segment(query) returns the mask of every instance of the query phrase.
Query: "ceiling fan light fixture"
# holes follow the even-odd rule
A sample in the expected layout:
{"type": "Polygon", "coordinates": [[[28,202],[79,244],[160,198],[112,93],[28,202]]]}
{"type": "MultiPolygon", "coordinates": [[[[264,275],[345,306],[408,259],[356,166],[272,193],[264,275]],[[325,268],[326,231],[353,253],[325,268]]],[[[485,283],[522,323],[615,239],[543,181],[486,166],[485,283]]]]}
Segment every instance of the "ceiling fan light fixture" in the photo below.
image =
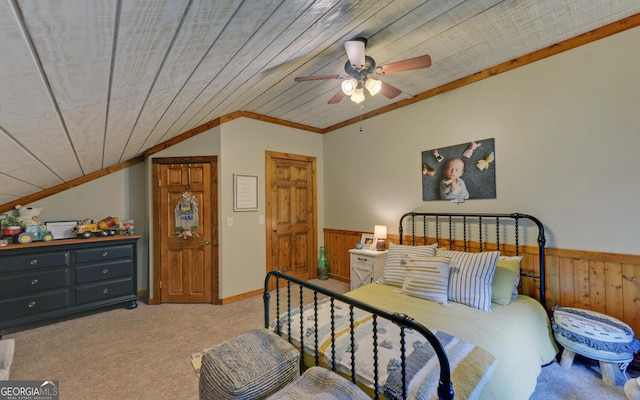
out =
{"type": "Polygon", "coordinates": [[[357,104],[362,102],[365,98],[363,89],[361,87],[356,89],[355,89],[353,94],[351,95],[350,99],[357,104]]]}
{"type": "Polygon", "coordinates": [[[353,67],[357,70],[362,70],[365,66],[365,43],[364,39],[355,39],[344,42],[344,46],[350,62],[353,67]]]}
{"type": "Polygon", "coordinates": [[[369,92],[372,96],[376,95],[381,89],[383,83],[379,80],[371,78],[368,78],[365,83],[365,86],[369,92]]]}
{"type": "Polygon", "coordinates": [[[357,87],[358,83],[354,78],[344,80],[341,85],[342,89],[345,95],[350,96],[353,94],[357,87]]]}

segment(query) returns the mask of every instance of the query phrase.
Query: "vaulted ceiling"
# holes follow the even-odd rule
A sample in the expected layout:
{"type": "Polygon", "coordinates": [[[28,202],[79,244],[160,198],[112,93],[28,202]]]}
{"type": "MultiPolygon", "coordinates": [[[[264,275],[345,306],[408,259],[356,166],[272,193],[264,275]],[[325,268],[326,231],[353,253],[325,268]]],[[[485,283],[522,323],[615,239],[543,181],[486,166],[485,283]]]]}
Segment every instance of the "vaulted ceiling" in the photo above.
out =
{"type": "Polygon", "coordinates": [[[146,151],[228,115],[251,115],[322,133],[362,115],[420,98],[426,92],[632,16],[635,26],[640,7],[638,0],[429,0],[47,0],[0,0],[0,203],[5,205],[48,190],[139,160],[146,151]],[[368,38],[366,53],[380,65],[427,54],[431,56],[432,67],[388,75],[381,79],[403,92],[395,98],[368,95],[363,103],[355,104],[346,97],[338,104],[327,104],[340,88],[340,81],[334,79],[294,82],[296,76],[343,75],[346,58],[343,42],[356,37],[368,38]]]}

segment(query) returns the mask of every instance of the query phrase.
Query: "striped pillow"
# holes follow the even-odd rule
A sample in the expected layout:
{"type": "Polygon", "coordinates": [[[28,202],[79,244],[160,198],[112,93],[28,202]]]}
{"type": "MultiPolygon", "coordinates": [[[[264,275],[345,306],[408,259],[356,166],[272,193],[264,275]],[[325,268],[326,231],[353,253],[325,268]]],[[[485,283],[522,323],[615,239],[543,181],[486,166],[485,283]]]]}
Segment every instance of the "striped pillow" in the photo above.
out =
{"type": "Polygon", "coordinates": [[[484,252],[478,253],[471,253],[448,250],[438,250],[437,256],[450,257],[452,260],[449,284],[449,300],[467,305],[485,311],[491,311],[492,284],[496,268],[496,264],[499,256],[499,251],[484,252]]]}
{"type": "Polygon", "coordinates": [[[403,286],[406,270],[406,264],[409,257],[416,256],[421,256],[426,257],[435,256],[437,244],[422,246],[417,246],[401,245],[390,242],[385,263],[385,267],[381,278],[375,283],[383,283],[389,285],[401,287],[403,286]]]}
{"type": "Polygon", "coordinates": [[[449,276],[451,257],[411,257],[407,263],[407,270],[402,289],[402,293],[411,296],[433,301],[442,304],[448,304],[448,292],[449,276]]]}

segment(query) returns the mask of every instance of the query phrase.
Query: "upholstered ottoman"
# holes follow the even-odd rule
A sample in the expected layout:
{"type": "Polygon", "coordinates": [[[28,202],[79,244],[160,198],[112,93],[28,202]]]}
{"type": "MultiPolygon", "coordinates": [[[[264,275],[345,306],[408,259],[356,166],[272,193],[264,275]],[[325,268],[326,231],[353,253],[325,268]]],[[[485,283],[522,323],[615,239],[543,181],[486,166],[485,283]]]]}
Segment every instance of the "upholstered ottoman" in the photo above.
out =
{"type": "Polygon", "coordinates": [[[350,381],[327,369],[320,367],[311,367],[305,371],[305,373],[293,382],[272,396],[267,400],[362,400],[370,400],[371,398],[350,381]]]}
{"type": "Polygon", "coordinates": [[[621,369],[625,370],[629,362],[633,360],[633,354],[640,349],[640,342],[635,338],[634,333],[630,326],[619,320],[601,313],[581,309],[555,306],[553,310],[553,319],[552,326],[556,340],[564,349],[561,358],[560,365],[565,368],[570,368],[576,353],[599,361],[603,380],[607,385],[615,386],[614,364],[622,364],[621,369]]]}
{"type": "Polygon", "coordinates": [[[15,339],[7,339],[5,340],[0,340],[0,380],[10,380],[10,370],[12,362],[14,357],[15,345],[15,339]]]}
{"type": "Polygon", "coordinates": [[[259,399],[264,399],[276,392],[291,382],[300,375],[299,352],[288,342],[266,329],[261,329],[244,334],[221,344],[203,354],[199,385],[200,400],[259,399]]]}

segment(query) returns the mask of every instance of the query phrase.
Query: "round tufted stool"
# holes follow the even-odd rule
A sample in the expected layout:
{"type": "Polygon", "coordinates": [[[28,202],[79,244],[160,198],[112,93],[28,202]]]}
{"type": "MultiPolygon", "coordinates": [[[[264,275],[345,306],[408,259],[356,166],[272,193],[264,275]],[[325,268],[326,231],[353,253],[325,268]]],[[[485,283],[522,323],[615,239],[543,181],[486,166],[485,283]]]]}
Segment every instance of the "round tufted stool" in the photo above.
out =
{"type": "Polygon", "coordinates": [[[634,337],[634,333],[630,326],[619,320],[601,313],[574,308],[556,306],[553,310],[553,319],[552,326],[556,340],[564,349],[561,359],[560,365],[565,368],[570,368],[576,353],[599,361],[603,381],[608,385],[615,386],[614,364],[622,364],[621,369],[625,369],[629,362],[633,360],[633,354],[640,349],[640,341],[634,337]]]}

